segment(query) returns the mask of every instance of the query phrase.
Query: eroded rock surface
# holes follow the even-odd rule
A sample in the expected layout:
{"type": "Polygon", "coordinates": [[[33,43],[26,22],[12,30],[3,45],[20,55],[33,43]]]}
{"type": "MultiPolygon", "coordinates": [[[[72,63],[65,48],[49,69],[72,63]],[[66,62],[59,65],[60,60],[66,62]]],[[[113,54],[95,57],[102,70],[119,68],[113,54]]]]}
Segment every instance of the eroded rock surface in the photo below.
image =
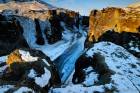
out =
{"type": "MultiPolygon", "coordinates": [[[[10,85],[14,86],[6,91],[11,93],[15,91],[19,88],[26,87],[33,90],[29,90],[32,92],[34,91],[39,92],[43,92],[43,93],[48,91],[50,87],[55,86],[61,83],[60,79],[58,75],[58,73],[55,67],[55,65],[53,65],[49,58],[40,51],[35,50],[23,49],[19,49],[21,50],[16,50],[10,54],[7,58],[7,65],[9,65],[5,69],[0,75],[0,85],[2,86],[6,85],[10,85]]],[[[25,92],[27,92],[26,90],[25,92]]]]}
{"type": "Polygon", "coordinates": [[[114,31],[120,33],[124,31],[126,32],[139,33],[138,27],[139,29],[140,25],[140,16],[139,18],[140,14],[140,3],[139,6],[135,7],[120,8],[114,7],[105,8],[101,10],[93,10],[90,15],[90,22],[89,20],[90,28],[89,37],[89,41],[98,41],[98,38],[104,33],[109,30],[115,29],[114,30],[114,31]]]}

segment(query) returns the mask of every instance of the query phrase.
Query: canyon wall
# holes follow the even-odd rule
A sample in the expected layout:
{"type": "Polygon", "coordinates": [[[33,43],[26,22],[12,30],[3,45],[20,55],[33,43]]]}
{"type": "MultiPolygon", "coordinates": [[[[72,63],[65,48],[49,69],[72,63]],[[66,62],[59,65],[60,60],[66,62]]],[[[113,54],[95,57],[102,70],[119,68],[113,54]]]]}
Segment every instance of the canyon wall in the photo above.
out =
{"type": "Polygon", "coordinates": [[[90,30],[88,34],[89,36],[89,41],[97,41],[100,36],[102,36],[102,34],[109,30],[114,30],[114,31],[119,33],[124,32],[140,33],[139,31],[140,29],[140,4],[138,7],[138,5],[134,7],[132,6],[125,8],[119,8],[113,7],[105,8],[101,10],[93,10],[90,15],[89,26],[90,24],[89,28],[90,30]]]}

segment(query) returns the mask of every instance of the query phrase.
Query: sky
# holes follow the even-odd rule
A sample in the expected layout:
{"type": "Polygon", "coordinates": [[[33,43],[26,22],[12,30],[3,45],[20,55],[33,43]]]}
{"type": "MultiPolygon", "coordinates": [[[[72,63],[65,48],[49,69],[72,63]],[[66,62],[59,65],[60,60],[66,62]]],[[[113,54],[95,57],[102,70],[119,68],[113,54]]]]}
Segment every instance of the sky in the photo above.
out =
{"type": "Polygon", "coordinates": [[[138,2],[140,2],[140,0],[42,0],[45,1],[50,4],[54,6],[63,8],[70,9],[76,11],[81,13],[79,14],[85,15],[89,15],[91,10],[96,9],[100,9],[105,8],[109,6],[121,7],[125,7],[129,5],[130,4],[138,2]]]}

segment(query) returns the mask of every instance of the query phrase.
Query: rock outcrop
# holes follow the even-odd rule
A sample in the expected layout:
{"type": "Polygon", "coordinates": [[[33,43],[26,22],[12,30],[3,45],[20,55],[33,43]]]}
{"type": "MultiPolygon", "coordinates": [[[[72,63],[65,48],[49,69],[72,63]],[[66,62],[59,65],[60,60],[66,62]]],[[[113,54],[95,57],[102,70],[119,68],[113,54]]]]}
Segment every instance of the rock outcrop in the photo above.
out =
{"type": "MultiPolygon", "coordinates": [[[[71,31],[76,28],[79,28],[79,13],[69,10],[61,8],[57,8],[49,4],[42,1],[38,1],[22,2],[14,2],[14,1],[12,2],[4,3],[0,4],[0,14],[2,15],[1,18],[1,23],[3,26],[0,31],[1,31],[2,34],[2,29],[5,33],[9,33],[7,35],[13,36],[13,38],[9,38],[11,41],[12,39],[15,44],[15,41],[13,40],[18,40],[18,41],[22,39],[24,40],[23,36],[22,36],[25,32],[26,34],[26,36],[28,32],[29,35],[31,33],[28,31],[26,32],[26,30],[30,30],[34,30],[34,32],[32,32],[35,36],[36,40],[29,40],[33,42],[31,43],[35,43],[38,45],[44,45],[47,40],[49,44],[53,44],[57,42],[58,41],[62,40],[62,32],[66,30],[70,30],[71,31]],[[10,26],[10,24],[13,25],[13,28],[7,28],[8,31],[6,31],[5,27],[10,26]],[[12,29],[16,31],[16,36],[12,35],[14,33],[9,29],[12,29]],[[26,23],[23,22],[26,21],[26,23]],[[24,26],[27,25],[29,25],[28,26],[24,26]],[[32,24],[32,27],[29,27],[31,26],[32,24]],[[19,36],[20,38],[20,39],[18,38],[19,36]],[[5,20],[5,24],[4,22],[5,20]],[[28,29],[29,28],[31,29],[28,29]],[[14,39],[15,38],[17,39],[14,39]],[[10,33],[11,32],[11,34],[10,33]]],[[[31,46],[30,45],[27,39],[26,40],[29,46],[31,46]]],[[[22,46],[19,47],[23,47],[21,44],[17,44],[22,46]]],[[[4,50],[6,51],[7,50],[3,48],[3,50],[4,50]]],[[[1,52],[3,54],[7,54],[2,52],[1,52]]],[[[8,48],[8,49],[10,48],[6,47],[4,48],[8,48]]],[[[9,44],[10,46],[12,45],[10,44],[9,44]]],[[[12,47],[11,50],[13,49],[12,47]]],[[[26,37],[24,36],[26,38],[28,38],[26,37]]],[[[15,47],[14,49],[16,49],[15,47]]],[[[8,51],[10,51],[9,49],[8,51]]],[[[30,36],[31,38],[31,35],[30,36]]],[[[6,40],[6,37],[5,38],[6,40]]]]}
{"type": "Polygon", "coordinates": [[[93,10],[90,15],[90,19],[89,23],[90,25],[89,29],[90,27],[89,37],[89,41],[98,41],[98,38],[105,32],[109,30],[113,30],[112,29],[116,32],[120,33],[124,31],[126,32],[139,33],[140,21],[140,5],[135,6],[137,7],[130,6],[132,7],[122,8],[112,7],[101,9],[103,10],[93,10]]]}
{"type": "Polygon", "coordinates": [[[17,48],[22,48],[26,47],[27,49],[28,45],[27,42],[26,42],[24,37],[23,36],[23,29],[21,25],[18,20],[15,20],[17,19],[13,16],[8,16],[10,17],[4,16],[0,14],[0,55],[4,55],[8,54],[12,51],[17,48]]]}
{"type": "Polygon", "coordinates": [[[137,57],[140,58],[140,40],[139,42],[140,38],[140,34],[129,32],[125,32],[119,33],[112,30],[108,31],[106,31],[106,32],[102,34],[103,35],[98,38],[98,42],[105,41],[111,42],[115,44],[119,45],[123,47],[128,51],[137,57]]]}
{"type": "Polygon", "coordinates": [[[48,57],[40,51],[28,49],[19,49],[21,50],[16,50],[10,54],[7,58],[7,64],[8,66],[3,73],[0,74],[0,85],[4,85],[2,86],[9,84],[13,85],[14,87],[6,91],[11,93],[17,90],[18,88],[25,87],[33,89],[34,91],[44,93],[48,91],[50,87],[55,86],[61,83],[59,76],[54,64],[50,61],[49,57],[48,57]]]}
{"type": "Polygon", "coordinates": [[[125,91],[126,92],[130,92],[139,93],[140,91],[140,85],[139,87],[140,82],[136,80],[138,80],[140,79],[139,74],[140,76],[140,64],[138,59],[122,47],[117,45],[110,42],[98,42],[100,43],[95,43],[94,46],[85,52],[77,61],[75,65],[75,72],[73,78],[73,83],[75,84],[70,84],[66,86],[59,88],[55,88],[50,91],[53,92],[58,92],[63,93],[63,91],[67,92],[71,91],[71,93],[86,93],[84,92],[93,93],[112,93],[116,92],[120,93],[125,91]]]}

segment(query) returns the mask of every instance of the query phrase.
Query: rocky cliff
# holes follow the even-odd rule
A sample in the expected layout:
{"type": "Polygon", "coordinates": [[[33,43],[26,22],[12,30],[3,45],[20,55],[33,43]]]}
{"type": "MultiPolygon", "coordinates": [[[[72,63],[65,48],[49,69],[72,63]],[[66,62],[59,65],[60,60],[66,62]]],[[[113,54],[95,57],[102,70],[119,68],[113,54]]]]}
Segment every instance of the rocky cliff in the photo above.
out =
{"type": "Polygon", "coordinates": [[[91,41],[96,40],[96,42],[101,35],[102,37],[102,34],[109,30],[113,30],[112,29],[116,32],[120,33],[124,31],[125,32],[139,33],[140,23],[140,4],[139,4],[136,6],[132,5],[126,8],[122,8],[112,7],[105,8],[101,10],[93,10],[90,15],[90,21],[89,19],[90,28],[89,37],[89,41],[91,41]]]}
{"type": "Polygon", "coordinates": [[[1,51],[0,55],[8,54],[9,53],[13,50],[17,48],[28,47],[32,48],[33,43],[37,45],[45,45],[46,43],[53,44],[63,39],[63,35],[62,37],[63,32],[68,31],[72,31],[70,32],[74,33],[73,29],[78,29],[79,27],[79,14],[76,12],[70,10],[59,8],[57,8],[47,3],[40,1],[21,2],[17,2],[13,1],[12,2],[4,3],[0,4],[0,25],[1,23],[0,32],[0,47],[1,47],[0,51],[1,51]]]}

